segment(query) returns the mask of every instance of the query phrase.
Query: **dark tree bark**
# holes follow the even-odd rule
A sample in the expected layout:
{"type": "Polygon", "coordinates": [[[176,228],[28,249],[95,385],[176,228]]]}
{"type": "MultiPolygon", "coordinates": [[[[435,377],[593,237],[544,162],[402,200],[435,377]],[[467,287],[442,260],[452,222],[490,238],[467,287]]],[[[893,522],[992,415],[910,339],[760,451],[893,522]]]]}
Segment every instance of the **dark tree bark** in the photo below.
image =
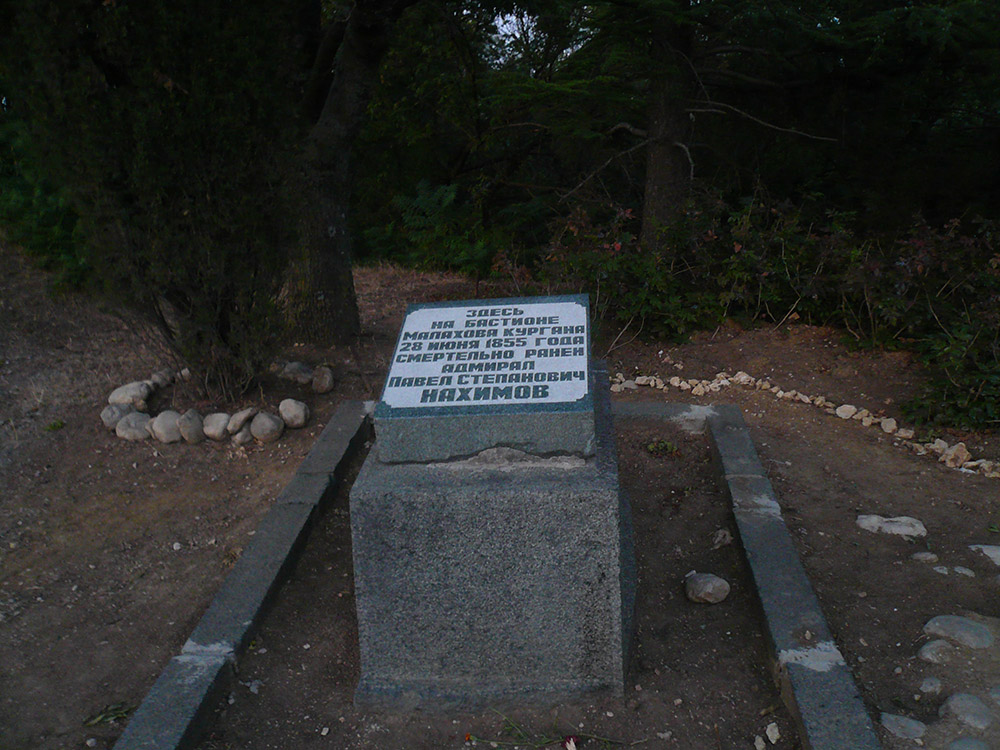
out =
{"type": "Polygon", "coordinates": [[[686,110],[693,92],[694,80],[691,68],[691,29],[675,21],[670,21],[668,27],[659,29],[653,40],[653,48],[659,63],[659,70],[650,82],[647,136],[648,140],[642,223],[640,237],[641,245],[649,250],[660,249],[662,229],[674,219],[682,208],[690,190],[693,165],[686,143],[690,134],[690,123],[686,110]]]}
{"type": "MultiPolygon", "coordinates": [[[[402,12],[417,0],[358,0],[347,21],[333,64],[333,79],[319,115],[309,135],[305,150],[305,193],[312,205],[302,207],[305,218],[302,259],[293,265],[289,280],[289,316],[294,330],[315,344],[325,345],[347,341],[359,333],[359,319],[351,269],[352,243],[348,220],[352,169],[351,157],[352,145],[364,122],[380,62],[388,47],[390,32],[402,12]]],[[[329,56],[329,46],[320,45],[318,56],[329,56]]]]}

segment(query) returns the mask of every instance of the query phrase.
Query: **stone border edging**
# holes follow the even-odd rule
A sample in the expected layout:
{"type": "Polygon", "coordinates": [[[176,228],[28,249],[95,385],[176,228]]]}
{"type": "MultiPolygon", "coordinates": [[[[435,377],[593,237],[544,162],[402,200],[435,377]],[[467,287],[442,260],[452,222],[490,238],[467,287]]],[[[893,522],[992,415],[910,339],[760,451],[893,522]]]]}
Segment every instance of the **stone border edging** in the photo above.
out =
{"type": "Polygon", "coordinates": [[[371,402],[349,401],[339,405],[295,475],[260,522],[250,544],[226,578],[180,653],[170,660],[114,745],[114,750],[179,750],[193,746],[198,740],[208,712],[234,678],[236,662],[246,648],[255,627],[302,548],[318,508],[329,498],[349,458],[357,452],[369,436],[371,402]]]}
{"type": "Polygon", "coordinates": [[[760,462],[740,409],[733,405],[706,406],[651,402],[614,403],[614,416],[664,419],[710,430],[716,462],[731,499],[738,531],[764,614],[777,677],[785,703],[798,724],[803,747],[813,750],[878,750],[881,746],[850,671],[834,641],[783,519],[780,504],[760,462]]]}

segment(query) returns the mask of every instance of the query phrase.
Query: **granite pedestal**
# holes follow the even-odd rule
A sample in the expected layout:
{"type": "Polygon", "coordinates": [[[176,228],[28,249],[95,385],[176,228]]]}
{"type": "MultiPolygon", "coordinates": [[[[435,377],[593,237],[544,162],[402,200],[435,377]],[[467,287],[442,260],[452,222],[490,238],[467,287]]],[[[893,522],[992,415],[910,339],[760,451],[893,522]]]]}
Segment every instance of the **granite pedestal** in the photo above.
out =
{"type": "Polygon", "coordinates": [[[351,516],[361,669],[356,701],[359,705],[407,709],[480,705],[509,699],[537,704],[593,691],[622,692],[633,626],[635,568],[629,505],[619,487],[607,388],[587,389],[596,395],[594,455],[539,457],[502,447],[487,449],[473,459],[420,463],[388,463],[380,459],[378,437],[351,491],[351,516]]]}

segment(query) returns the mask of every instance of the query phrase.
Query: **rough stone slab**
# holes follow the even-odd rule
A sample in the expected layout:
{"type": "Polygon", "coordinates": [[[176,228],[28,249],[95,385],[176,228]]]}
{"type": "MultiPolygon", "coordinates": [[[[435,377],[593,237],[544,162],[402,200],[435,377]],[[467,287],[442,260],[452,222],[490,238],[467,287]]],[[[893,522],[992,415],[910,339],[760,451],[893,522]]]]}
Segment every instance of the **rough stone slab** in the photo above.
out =
{"type": "Polygon", "coordinates": [[[368,412],[365,402],[359,401],[347,401],[337,407],[311,450],[298,469],[298,474],[332,474],[341,463],[342,459],[360,447],[370,435],[370,429],[365,423],[368,412]]]}
{"type": "Polygon", "coordinates": [[[305,536],[314,508],[311,504],[288,503],[273,506],[263,518],[250,542],[223,584],[184,647],[182,653],[193,654],[203,653],[230,654],[241,652],[250,639],[252,630],[270,597],[280,584],[283,575],[291,566],[305,536]]]}
{"type": "MultiPolygon", "coordinates": [[[[504,697],[546,701],[597,690],[622,694],[634,602],[634,565],[627,499],[619,490],[609,426],[598,428],[598,455],[581,465],[555,467],[541,461],[526,469],[500,465],[388,464],[377,459],[377,440],[351,492],[351,514],[362,677],[355,696],[357,704],[407,709],[481,705],[504,697]]],[[[605,402],[599,422],[611,420],[605,402]]]]}
{"type": "Polygon", "coordinates": [[[505,410],[482,410],[477,413],[442,414],[389,419],[381,417],[381,403],[376,409],[376,429],[380,446],[379,456],[385,462],[439,461],[467,457],[493,447],[508,447],[538,455],[567,454],[590,456],[595,452],[595,429],[592,402],[588,398],[588,404],[576,409],[557,412],[545,411],[524,411],[515,414],[505,410]]]}
{"type": "Polygon", "coordinates": [[[129,720],[125,730],[114,746],[114,750],[181,750],[195,746],[213,705],[221,696],[232,677],[232,663],[225,656],[193,655],[181,655],[172,658],[153,686],[146,698],[129,720]]]}

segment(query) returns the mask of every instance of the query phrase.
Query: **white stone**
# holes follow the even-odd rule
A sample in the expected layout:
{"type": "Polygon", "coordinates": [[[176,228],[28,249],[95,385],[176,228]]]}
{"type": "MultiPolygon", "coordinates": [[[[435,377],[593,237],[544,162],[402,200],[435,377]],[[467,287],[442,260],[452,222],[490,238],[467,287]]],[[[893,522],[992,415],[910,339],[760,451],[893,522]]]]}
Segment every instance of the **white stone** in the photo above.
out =
{"type": "Polygon", "coordinates": [[[942,575],[949,575],[949,570],[947,566],[935,566],[932,570],[942,575]]]}
{"type": "Polygon", "coordinates": [[[984,545],[979,544],[975,545],[970,545],[969,550],[978,551],[984,554],[996,565],[1000,566],[1000,546],[992,545],[984,545]]]}
{"type": "Polygon", "coordinates": [[[968,577],[975,577],[975,572],[968,568],[963,566],[955,566],[951,569],[956,573],[968,577]]]}
{"type": "Polygon", "coordinates": [[[258,408],[251,406],[235,413],[231,417],[227,426],[227,431],[231,434],[236,434],[241,431],[248,421],[258,413],[258,408]]]}
{"type": "Polygon", "coordinates": [[[675,387],[680,387],[681,383],[681,379],[677,376],[673,376],[668,381],[671,386],[675,387]]]}
{"type": "Polygon", "coordinates": [[[934,695],[938,694],[942,688],[942,684],[939,678],[931,677],[926,677],[922,682],[919,689],[922,693],[934,695]]]}
{"type": "Polygon", "coordinates": [[[703,396],[706,392],[704,387],[700,384],[699,384],[691,388],[691,394],[694,396],[703,396]]]}
{"type": "Polygon", "coordinates": [[[926,445],[927,449],[934,453],[941,454],[948,450],[949,444],[945,441],[939,438],[934,441],[926,445]]]}
{"type": "Polygon", "coordinates": [[[861,528],[874,533],[883,533],[897,535],[912,539],[926,536],[927,531],[922,522],[914,518],[906,516],[887,518],[876,515],[862,515],[857,518],[856,524],[861,528]]]}
{"type": "Polygon", "coordinates": [[[966,693],[957,693],[950,696],[939,709],[939,716],[944,717],[953,715],[961,722],[975,729],[983,730],[989,727],[993,722],[993,717],[991,712],[984,702],[974,695],[966,693]]]}
{"type": "Polygon", "coordinates": [[[731,589],[730,584],[720,577],[707,573],[691,573],[685,579],[685,591],[688,599],[693,602],[714,604],[724,601],[731,589]]]}
{"type": "Polygon", "coordinates": [[[207,415],[203,420],[203,431],[207,437],[215,441],[220,441],[226,437],[227,433],[227,428],[231,418],[229,414],[218,412],[207,415]]]}
{"type": "Polygon", "coordinates": [[[206,436],[203,427],[203,420],[200,414],[194,409],[188,409],[177,421],[177,426],[183,439],[190,444],[196,444],[204,441],[206,436]]]}
{"type": "Polygon", "coordinates": [[[150,436],[147,426],[150,421],[149,415],[141,412],[134,411],[124,416],[117,424],[115,430],[118,437],[132,441],[139,441],[148,439],[150,436]]]}
{"type": "Polygon", "coordinates": [[[308,365],[301,362],[293,361],[286,364],[279,375],[279,377],[295,382],[301,385],[311,384],[313,376],[313,369],[308,365]]]}
{"type": "Polygon", "coordinates": [[[957,468],[971,459],[971,455],[966,446],[963,442],[959,442],[942,452],[939,460],[951,468],[957,468]]]}
{"type": "Polygon", "coordinates": [[[966,617],[953,615],[941,615],[933,618],[926,623],[923,629],[926,634],[950,640],[973,649],[981,649],[988,648],[994,643],[994,637],[988,626],[966,617]]]}
{"type": "Polygon", "coordinates": [[[143,381],[136,381],[119,387],[114,390],[108,397],[108,404],[130,404],[134,406],[138,409],[140,402],[145,402],[152,393],[152,389],[149,384],[143,381]]]}
{"type": "Polygon", "coordinates": [[[630,380],[625,380],[622,384],[623,389],[632,390],[637,390],[638,386],[634,380],[628,379],[630,380]]]}
{"type": "Polygon", "coordinates": [[[888,434],[892,434],[898,432],[898,426],[896,420],[892,418],[884,418],[881,422],[881,427],[882,431],[888,434]]]}
{"type": "Polygon", "coordinates": [[[135,411],[133,404],[108,404],[102,411],[100,416],[103,424],[109,430],[114,431],[119,421],[128,414],[135,411]]]}
{"type": "Polygon", "coordinates": [[[923,645],[918,652],[918,658],[924,661],[935,664],[945,664],[957,650],[954,646],[942,639],[936,639],[923,645]]]}
{"type": "Polygon", "coordinates": [[[254,416],[250,426],[250,431],[253,437],[264,443],[268,443],[276,441],[281,435],[284,429],[284,423],[278,416],[265,412],[260,412],[254,416]]]}
{"type": "Polygon", "coordinates": [[[899,438],[906,440],[911,440],[915,437],[915,432],[913,429],[905,428],[899,428],[896,433],[899,438]]]}
{"type": "Polygon", "coordinates": [[[180,441],[182,438],[180,430],[178,425],[178,421],[181,415],[177,412],[173,410],[165,410],[156,416],[150,423],[149,429],[153,437],[159,441],[165,443],[172,443],[180,441]]]}
{"type": "Polygon", "coordinates": [[[333,371],[328,366],[318,366],[313,370],[312,389],[315,393],[322,394],[327,393],[334,389],[335,381],[333,371]]]}
{"type": "Polygon", "coordinates": [[[685,391],[691,390],[692,387],[685,381],[681,381],[680,385],[679,386],[680,390],[685,391]]]}
{"type": "Polygon", "coordinates": [[[635,378],[636,385],[641,386],[650,385],[650,376],[640,376],[635,378]]]}
{"type": "Polygon", "coordinates": [[[252,442],[253,438],[249,424],[245,424],[232,438],[232,443],[239,446],[245,445],[252,442]]]}
{"type": "Polygon", "coordinates": [[[895,736],[904,739],[919,739],[926,733],[927,727],[923,722],[900,715],[885,713],[881,714],[881,724],[886,730],[895,736]]]}
{"type": "Polygon", "coordinates": [[[927,551],[922,551],[911,554],[911,558],[915,561],[925,563],[936,563],[939,559],[937,554],[927,551]]]}
{"type": "Polygon", "coordinates": [[[842,419],[848,419],[858,412],[855,406],[848,404],[844,404],[835,408],[835,414],[842,419]]]}
{"type": "Polygon", "coordinates": [[[780,738],[780,731],[778,725],[774,722],[770,722],[765,729],[765,734],[772,745],[777,744],[777,742],[780,738]]]}
{"type": "Polygon", "coordinates": [[[310,415],[308,406],[303,402],[288,398],[282,401],[279,405],[279,415],[287,427],[292,428],[300,428],[306,425],[310,415]]]}
{"type": "Polygon", "coordinates": [[[610,391],[614,393],[619,393],[624,390],[623,386],[619,383],[613,383],[610,387],[610,391]]]}
{"type": "Polygon", "coordinates": [[[160,388],[164,388],[168,386],[173,382],[174,374],[172,370],[168,369],[162,369],[152,374],[150,380],[155,387],[160,388]]]}

